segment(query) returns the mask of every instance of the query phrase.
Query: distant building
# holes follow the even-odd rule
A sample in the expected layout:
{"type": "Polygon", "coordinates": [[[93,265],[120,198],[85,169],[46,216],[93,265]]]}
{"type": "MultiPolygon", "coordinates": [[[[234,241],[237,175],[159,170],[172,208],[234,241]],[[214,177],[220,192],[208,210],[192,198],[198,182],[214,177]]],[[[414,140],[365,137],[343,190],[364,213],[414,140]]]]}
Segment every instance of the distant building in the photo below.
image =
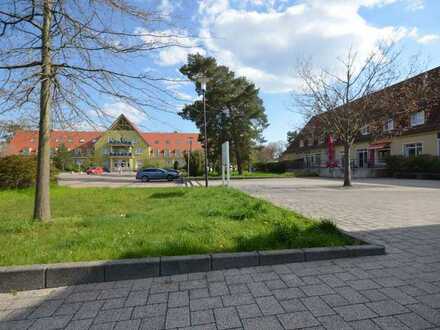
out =
{"type": "MultiPolygon", "coordinates": [[[[376,176],[381,174],[385,165],[385,159],[390,155],[415,156],[425,154],[436,156],[440,156],[440,67],[439,67],[374,93],[371,97],[383,97],[391,95],[396,98],[406,99],[408,90],[413,91],[419,88],[424,84],[429,84],[431,93],[421,99],[411,99],[411,109],[408,104],[402,106],[399,102],[391,103],[387,109],[383,109],[385,120],[367,125],[362,129],[352,148],[350,158],[352,160],[353,176],[362,177],[376,176]]],[[[283,154],[283,159],[295,160],[296,167],[311,169],[323,176],[343,176],[343,170],[344,149],[337,139],[333,139],[331,134],[326,134],[329,130],[323,127],[323,123],[317,115],[309,121],[283,154]]]]}
{"type": "MultiPolygon", "coordinates": [[[[56,152],[62,144],[71,152],[75,164],[80,165],[92,156],[96,163],[111,171],[121,170],[128,171],[133,171],[144,166],[149,160],[157,160],[162,161],[168,166],[172,166],[174,161],[183,162],[185,153],[203,149],[198,139],[199,133],[176,133],[140,132],[122,113],[108,130],[100,132],[94,131],[61,131],[55,130],[51,132],[50,144],[52,153],[56,152]]],[[[38,131],[20,130],[15,133],[6,148],[5,153],[9,155],[14,154],[29,155],[36,154],[38,147],[38,131]]]]}

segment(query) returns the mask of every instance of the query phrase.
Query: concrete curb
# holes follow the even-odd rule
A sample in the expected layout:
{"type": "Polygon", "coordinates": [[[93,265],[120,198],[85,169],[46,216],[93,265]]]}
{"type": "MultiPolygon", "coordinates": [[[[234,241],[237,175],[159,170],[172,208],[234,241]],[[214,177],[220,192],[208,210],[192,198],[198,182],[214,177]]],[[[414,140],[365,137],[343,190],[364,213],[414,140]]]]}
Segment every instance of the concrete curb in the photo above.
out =
{"type": "Polygon", "coordinates": [[[381,245],[367,244],[363,245],[298,249],[278,250],[198,255],[142,258],[107,261],[80,262],[23,266],[0,267],[0,293],[14,291],[40,289],[89,283],[136,279],[196,272],[205,272],[215,270],[260,266],[309,261],[324,260],[339,258],[369,256],[381,255],[385,254],[385,247],[381,245]]]}

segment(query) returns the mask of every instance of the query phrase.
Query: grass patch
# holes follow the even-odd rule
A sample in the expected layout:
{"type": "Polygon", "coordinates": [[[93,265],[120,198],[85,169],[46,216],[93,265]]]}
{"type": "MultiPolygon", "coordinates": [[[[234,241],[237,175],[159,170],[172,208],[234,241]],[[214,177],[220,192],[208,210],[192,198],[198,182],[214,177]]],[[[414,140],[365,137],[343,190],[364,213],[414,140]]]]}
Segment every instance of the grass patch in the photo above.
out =
{"type": "Polygon", "coordinates": [[[177,255],[271,249],[345,245],[355,243],[332,224],[327,222],[318,223],[259,199],[251,197],[235,189],[218,187],[185,189],[181,188],[150,188],[146,189],[132,188],[84,188],[52,187],[52,200],[53,220],[50,224],[31,221],[34,193],[32,189],[0,191],[0,265],[8,265],[130,258],[165,255],[177,255]]]}

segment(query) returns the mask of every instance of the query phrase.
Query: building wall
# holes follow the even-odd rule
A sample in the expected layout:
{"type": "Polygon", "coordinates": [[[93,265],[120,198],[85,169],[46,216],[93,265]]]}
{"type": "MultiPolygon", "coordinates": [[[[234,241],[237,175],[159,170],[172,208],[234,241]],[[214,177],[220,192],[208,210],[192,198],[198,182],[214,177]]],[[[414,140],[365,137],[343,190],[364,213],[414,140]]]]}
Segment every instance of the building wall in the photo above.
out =
{"type": "Polygon", "coordinates": [[[440,156],[439,153],[438,141],[437,136],[438,132],[435,131],[430,132],[412,135],[396,137],[392,139],[391,148],[391,155],[404,155],[404,145],[414,143],[423,143],[423,154],[436,155],[440,156]]]}

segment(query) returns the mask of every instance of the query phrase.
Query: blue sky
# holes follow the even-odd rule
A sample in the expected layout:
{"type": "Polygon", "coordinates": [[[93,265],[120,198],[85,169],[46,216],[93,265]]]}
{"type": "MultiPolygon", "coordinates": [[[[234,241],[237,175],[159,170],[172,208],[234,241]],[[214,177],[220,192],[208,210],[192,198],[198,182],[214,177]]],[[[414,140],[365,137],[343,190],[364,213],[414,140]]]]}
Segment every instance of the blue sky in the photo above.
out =
{"type": "MultiPolygon", "coordinates": [[[[440,65],[440,38],[440,1],[436,0],[236,0],[207,0],[203,1],[177,0],[157,0],[157,5],[171,14],[183,18],[174,23],[181,29],[201,39],[188,41],[191,49],[169,49],[153,55],[149,64],[167,75],[179,77],[177,70],[183,64],[187,53],[198,52],[216,57],[219,63],[227,65],[238,74],[245,76],[259,87],[271,125],[263,132],[267,141],[285,140],[287,130],[300,128],[304,121],[292,108],[291,91],[298,89],[298,81],[295,74],[295,67],[299,58],[310,57],[316,66],[330,68],[338,56],[342,56],[351,45],[359,50],[360,55],[366,54],[373,49],[375,43],[381,40],[393,40],[403,48],[402,67],[411,55],[419,53],[427,69],[440,65]]],[[[192,123],[180,119],[173,115],[156,114],[158,118],[166,122],[169,127],[160,123],[142,121],[141,125],[152,126],[158,130],[167,130],[173,127],[182,131],[194,130],[192,123]]],[[[184,84],[173,86],[175,90],[190,101],[194,96],[192,85],[184,84]]]]}
{"type": "Polygon", "coordinates": [[[298,61],[302,58],[310,59],[315,66],[335,71],[336,58],[344,55],[349,47],[356,49],[361,58],[373,49],[379,40],[392,40],[403,48],[402,67],[411,55],[419,53],[427,70],[440,65],[440,0],[131,0],[140,5],[159,10],[169,15],[169,25],[161,27],[163,34],[176,33],[190,37],[180,41],[186,46],[163,49],[141,58],[137,58],[135,64],[130,64],[130,69],[154,71],[160,76],[181,81],[162,86],[180,98],[180,102],[174,102],[164,111],[146,110],[147,115],[123,103],[108,99],[99,100],[106,112],[114,117],[123,112],[144,131],[197,131],[192,122],[181,119],[177,113],[185,103],[190,103],[197,98],[192,84],[184,81],[178,70],[185,62],[188,54],[196,52],[215,57],[220,64],[226,65],[238,75],[245,76],[258,87],[266,109],[270,125],[263,134],[268,142],[285,140],[287,131],[301,128],[304,119],[293,110],[291,92],[299,90],[300,82],[296,74],[298,61]]]}

